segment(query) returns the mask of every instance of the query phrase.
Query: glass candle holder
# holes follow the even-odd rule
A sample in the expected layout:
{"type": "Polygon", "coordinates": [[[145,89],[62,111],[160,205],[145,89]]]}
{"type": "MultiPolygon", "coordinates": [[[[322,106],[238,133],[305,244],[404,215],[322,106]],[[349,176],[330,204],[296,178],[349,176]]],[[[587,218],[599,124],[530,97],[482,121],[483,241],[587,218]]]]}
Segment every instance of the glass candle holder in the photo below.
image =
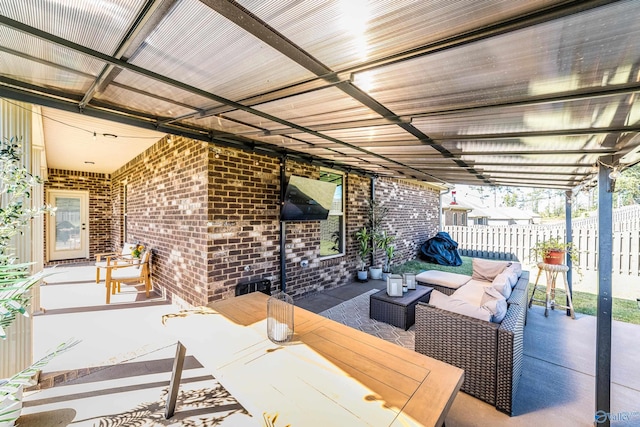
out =
{"type": "Polygon", "coordinates": [[[278,292],[267,299],[267,336],[272,342],[280,344],[291,341],[294,331],[294,307],[293,300],[290,296],[283,292],[278,292]]]}
{"type": "Polygon", "coordinates": [[[387,276],[387,294],[394,297],[403,296],[403,289],[402,276],[395,274],[391,274],[387,276]]]}
{"type": "Polygon", "coordinates": [[[413,290],[416,289],[416,274],[412,273],[403,273],[403,281],[405,285],[409,290],[413,290]]]}

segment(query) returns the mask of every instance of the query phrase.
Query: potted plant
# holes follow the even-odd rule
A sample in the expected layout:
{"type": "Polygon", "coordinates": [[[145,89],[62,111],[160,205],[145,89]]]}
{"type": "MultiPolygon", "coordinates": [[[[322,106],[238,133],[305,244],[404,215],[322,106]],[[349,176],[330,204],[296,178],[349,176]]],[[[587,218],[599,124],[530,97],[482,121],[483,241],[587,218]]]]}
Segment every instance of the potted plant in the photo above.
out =
{"type": "Polygon", "coordinates": [[[385,230],[384,232],[378,234],[376,238],[380,248],[382,249],[385,255],[385,262],[383,266],[382,273],[382,279],[386,280],[389,273],[391,273],[391,263],[393,259],[395,250],[395,246],[392,244],[395,240],[395,236],[387,234],[385,230]]]}
{"type": "Polygon", "coordinates": [[[361,281],[367,281],[367,273],[366,266],[368,257],[371,252],[371,248],[370,244],[372,239],[372,236],[367,227],[363,227],[354,233],[354,237],[356,240],[358,245],[357,248],[357,252],[360,264],[357,272],[358,280],[361,281]]]}
{"type": "Polygon", "coordinates": [[[377,253],[377,249],[382,249],[380,238],[382,232],[381,228],[384,221],[388,214],[389,210],[388,208],[382,205],[375,199],[367,200],[368,205],[368,209],[367,213],[369,226],[371,231],[371,250],[373,254],[373,260],[370,269],[371,279],[381,279],[383,270],[382,266],[375,263],[378,261],[377,253]]]}
{"type": "Polygon", "coordinates": [[[576,264],[578,260],[578,256],[574,249],[574,245],[570,242],[565,244],[564,240],[558,237],[554,237],[536,243],[531,250],[535,255],[536,259],[540,260],[546,264],[565,264],[565,254],[569,254],[570,258],[576,264]]]}

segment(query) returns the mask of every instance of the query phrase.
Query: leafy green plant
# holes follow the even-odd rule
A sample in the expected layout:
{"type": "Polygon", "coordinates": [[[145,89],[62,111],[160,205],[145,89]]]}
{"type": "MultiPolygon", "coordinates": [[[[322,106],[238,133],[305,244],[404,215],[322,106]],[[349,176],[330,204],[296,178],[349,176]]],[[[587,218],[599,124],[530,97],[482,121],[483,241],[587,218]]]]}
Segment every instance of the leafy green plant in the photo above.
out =
{"type": "Polygon", "coordinates": [[[33,263],[15,264],[4,255],[0,255],[0,288],[0,338],[6,339],[5,329],[13,322],[18,314],[28,317],[28,306],[30,302],[30,295],[29,290],[42,279],[51,273],[40,272],[34,275],[30,275],[29,268],[33,263]]]}
{"type": "Polygon", "coordinates": [[[384,222],[389,213],[389,208],[383,205],[376,199],[367,200],[368,207],[367,212],[368,225],[370,230],[371,242],[371,251],[373,254],[374,263],[377,259],[377,249],[381,249],[378,236],[381,232],[381,229],[384,222]]]}
{"type": "MultiPolygon", "coordinates": [[[[11,326],[18,315],[28,316],[28,308],[30,301],[30,289],[47,275],[42,272],[32,275],[31,270],[32,263],[17,263],[17,258],[12,254],[10,245],[13,237],[23,232],[32,219],[47,212],[53,214],[54,210],[50,206],[32,207],[28,201],[33,187],[42,182],[39,177],[32,175],[21,161],[21,145],[15,137],[0,142],[0,197],[2,204],[0,211],[0,338],[6,338],[5,329],[11,326]]],[[[21,410],[22,388],[31,382],[31,378],[54,356],[76,344],[77,340],[61,345],[54,351],[22,371],[5,380],[0,380],[0,409],[0,423],[11,426],[20,415],[21,410]]]]}
{"type": "Polygon", "coordinates": [[[21,146],[15,137],[0,144],[0,196],[4,199],[0,211],[0,248],[4,254],[13,235],[20,234],[32,219],[46,212],[54,212],[49,205],[34,208],[28,207],[26,201],[31,197],[31,189],[37,184],[42,182],[40,178],[31,174],[21,163],[21,146]]]}
{"type": "Polygon", "coordinates": [[[387,273],[391,273],[391,263],[393,259],[395,251],[395,247],[392,243],[395,241],[395,236],[387,234],[386,230],[373,236],[377,246],[383,250],[385,254],[385,263],[383,267],[383,272],[387,273]]]}
{"type": "Polygon", "coordinates": [[[354,237],[358,245],[357,248],[357,252],[360,263],[359,270],[362,271],[366,270],[367,259],[372,249],[370,244],[372,240],[372,234],[368,231],[367,227],[363,227],[354,233],[354,237]]]}
{"type": "Polygon", "coordinates": [[[13,322],[18,314],[28,316],[27,308],[29,301],[28,290],[41,279],[42,275],[30,276],[30,263],[16,264],[17,259],[9,253],[11,238],[22,233],[32,219],[46,212],[53,213],[54,209],[47,205],[34,208],[29,207],[27,202],[31,195],[32,188],[42,180],[38,177],[33,175],[21,164],[21,145],[15,137],[2,142],[0,146],[0,197],[4,201],[0,210],[0,338],[6,338],[4,330],[13,322]]]}

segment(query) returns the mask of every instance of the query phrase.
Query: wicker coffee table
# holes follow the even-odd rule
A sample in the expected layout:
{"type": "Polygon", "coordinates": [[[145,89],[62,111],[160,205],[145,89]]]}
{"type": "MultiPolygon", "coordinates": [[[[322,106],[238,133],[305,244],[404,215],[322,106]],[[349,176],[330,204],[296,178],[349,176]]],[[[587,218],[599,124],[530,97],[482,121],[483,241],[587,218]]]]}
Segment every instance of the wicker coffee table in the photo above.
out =
{"type": "Polygon", "coordinates": [[[415,307],[418,302],[428,302],[433,288],[416,284],[416,289],[407,291],[400,297],[392,297],[387,295],[386,289],[378,292],[370,296],[370,318],[387,323],[406,330],[415,323],[415,307]]]}

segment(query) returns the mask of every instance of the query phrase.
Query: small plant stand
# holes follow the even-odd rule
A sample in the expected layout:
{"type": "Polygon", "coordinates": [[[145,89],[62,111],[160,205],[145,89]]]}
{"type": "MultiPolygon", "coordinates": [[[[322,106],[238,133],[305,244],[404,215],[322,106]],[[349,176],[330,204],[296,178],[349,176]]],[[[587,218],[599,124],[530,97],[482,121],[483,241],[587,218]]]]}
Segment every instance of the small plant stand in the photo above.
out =
{"type": "Polygon", "coordinates": [[[569,270],[568,265],[558,264],[548,264],[540,262],[542,263],[538,263],[538,272],[535,284],[529,301],[528,308],[532,306],[533,301],[544,303],[545,307],[545,317],[548,317],[549,309],[554,310],[555,307],[558,307],[567,309],[567,315],[570,315],[572,319],[575,319],[575,314],[572,302],[572,297],[571,292],[569,289],[566,274],[569,270]],[[556,282],[559,274],[561,274],[564,281],[564,288],[568,305],[561,305],[556,302],[556,282]],[[538,289],[538,285],[541,274],[544,270],[546,274],[546,284],[545,299],[535,299],[535,293],[538,289]]]}

